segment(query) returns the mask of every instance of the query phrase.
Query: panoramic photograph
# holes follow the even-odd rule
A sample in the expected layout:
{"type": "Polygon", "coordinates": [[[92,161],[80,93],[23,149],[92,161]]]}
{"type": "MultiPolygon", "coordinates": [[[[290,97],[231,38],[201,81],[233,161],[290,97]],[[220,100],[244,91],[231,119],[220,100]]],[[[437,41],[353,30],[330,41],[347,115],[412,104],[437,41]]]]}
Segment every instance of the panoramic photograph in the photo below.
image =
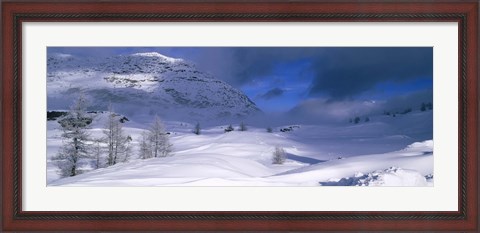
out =
{"type": "Polygon", "coordinates": [[[434,186],[433,161],[433,47],[47,47],[47,123],[46,180],[47,186],[149,187],[156,186],[393,186],[434,186]]]}

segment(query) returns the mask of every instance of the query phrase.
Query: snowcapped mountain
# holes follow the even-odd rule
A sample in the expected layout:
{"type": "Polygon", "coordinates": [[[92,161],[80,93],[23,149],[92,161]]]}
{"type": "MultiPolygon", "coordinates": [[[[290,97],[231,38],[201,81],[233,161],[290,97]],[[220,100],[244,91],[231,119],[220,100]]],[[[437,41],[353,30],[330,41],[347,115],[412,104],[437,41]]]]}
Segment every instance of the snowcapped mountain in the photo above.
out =
{"type": "Polygon", "coordinates": [[[194,64],[184,60],[168,57],[158,53],[139,53],[128,55],[122,55],[110,57],[78,57],[67,54],[49,54],[47,62],[47,87],[48,109],[67,109],[80,91],[84,92],[89,100],[92,110],[105,110],[111,102],[116,111],[130,116],[141,114],[151,115],[156,114],[168,118],[201,121],[207,119],[221,119],[242,118],[260,113],[260,109],[244,94],[223,81],[216,79],[211,75],[196,68],[194,64]]]}

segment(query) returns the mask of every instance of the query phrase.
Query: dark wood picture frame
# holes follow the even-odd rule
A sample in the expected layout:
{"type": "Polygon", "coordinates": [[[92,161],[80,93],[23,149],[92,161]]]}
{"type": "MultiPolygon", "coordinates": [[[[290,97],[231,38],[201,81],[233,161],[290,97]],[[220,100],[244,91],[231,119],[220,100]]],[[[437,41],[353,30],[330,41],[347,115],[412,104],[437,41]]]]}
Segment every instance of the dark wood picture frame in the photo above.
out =
{"type": "Polygon", "coordinates": [[[327,230],[380,230],[384,231],[401,230],[421,230],[478,231],[478,103],[478,17],[479,1],[461,1],[363,2],[272,2],[266,1],[241,3],[200,1],[179,3],[147,1],[143,2],[113,1],[102,2],[98,1],[68,1],[2,1],[2,71],[1,90],[2,206],[2,231],[53,230],[75,230],[104,231],[127,230],[135,231],[148,230],[258,230],[294,230],[298,231],[327,230]],[[153,21],[271,21],[279,22],[296,21],[331,21],[348,22],[352,21],[411,22],[420,21],[435,22],[442,21],[457,22],[459,26],[458,36],[459,40],[458,81],[459,85],[458,140],[459,181],[458,194],[459,211],[449,212],[287,212],[124,212],[42,212],[22,211],[22,71],[22,23],[33,21],[61,22],[86,21],[132,21],[136,22],[153,21]]]}

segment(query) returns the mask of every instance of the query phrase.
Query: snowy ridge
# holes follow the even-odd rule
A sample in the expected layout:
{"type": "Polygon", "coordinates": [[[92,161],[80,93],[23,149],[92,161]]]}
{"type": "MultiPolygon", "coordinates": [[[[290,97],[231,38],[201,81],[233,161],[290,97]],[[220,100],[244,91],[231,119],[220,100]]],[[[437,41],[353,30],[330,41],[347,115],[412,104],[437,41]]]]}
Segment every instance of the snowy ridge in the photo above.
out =
{"type": "Polygon", "coordinates": [[[153,57],[158,57],[166,61],[171,62],[181,62],[185,60],[181,59],[180,59],[168,57],[156,52],[146,52],[144,53],[136,53],[132,54],[132,56],[136,56],[153,57]]]}
{"type": "Polygon", "coordinates": [[[433,186],[433,176],[431,175],[424,176],[418,172],[414,170],[405,169],[393,167],[389,168],[384,170],[379,170],[365,174],[358,172],[352,177],[343,178],[339,180],[333,179],[329,181],[325,182],[320,182],[321,185],[326,186],[433,186]]]}
{"type": "Polygon", "coordinates": [[[192,121],[208,118],[241,118],[260,113],[260,111],[252,101],[240,91],[204,72],[199,70],[192,64],[181,59],[172,58],[156,53],[138,53],[126,56],[122,55],[102,58],[85,58],[64,54],[53,54],[48,57],[47,64],[47,85],[48,109],[67,109],[79,91],[85,92],[90,100],[92,110],[106,110],[108,103],[113,103],[117,111],[126,115],[141,114],[157,114],[175,119],[182,117],[192,121]]]}

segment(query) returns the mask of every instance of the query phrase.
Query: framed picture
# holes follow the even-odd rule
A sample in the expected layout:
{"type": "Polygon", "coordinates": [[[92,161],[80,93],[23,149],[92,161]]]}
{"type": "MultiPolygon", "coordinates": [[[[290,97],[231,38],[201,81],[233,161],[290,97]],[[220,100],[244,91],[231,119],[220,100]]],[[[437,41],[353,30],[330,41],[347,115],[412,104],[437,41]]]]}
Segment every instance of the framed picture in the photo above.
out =
{"type": "Polygon", "coordinates": [[[375,231],[416,230],[477,232],[478,225],[478,1],[404,2],[275,2],[263,1],[242,3],[200,1],[175,3],[158,1],[140,2],[33,2],[2,1],[2,231],[54,230],[119,231],[181,230],[218,231],[250,230],[255,231],[375,231]]]}

